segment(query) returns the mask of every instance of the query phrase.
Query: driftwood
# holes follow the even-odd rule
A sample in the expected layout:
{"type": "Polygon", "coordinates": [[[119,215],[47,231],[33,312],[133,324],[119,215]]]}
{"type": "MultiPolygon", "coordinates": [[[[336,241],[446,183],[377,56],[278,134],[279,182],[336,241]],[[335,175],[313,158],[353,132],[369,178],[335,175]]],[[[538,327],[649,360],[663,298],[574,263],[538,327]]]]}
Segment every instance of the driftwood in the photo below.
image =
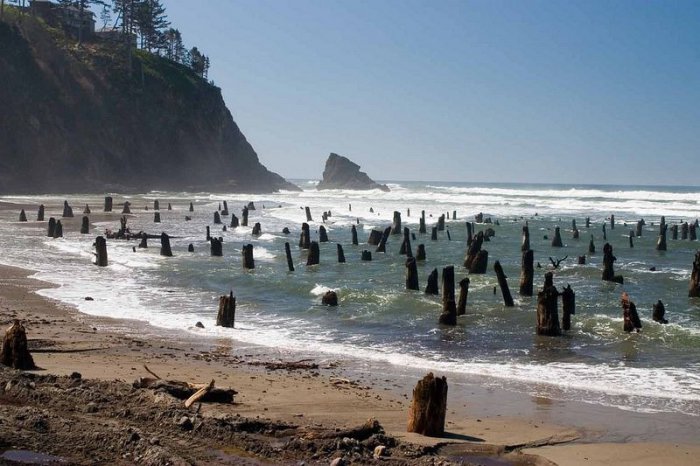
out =
{"type": "Polygon", "coordinates": [[[604,256],[603,260],[604,266],[602,277],[602,280],[609,281],[621,284],[623,283],[623,277],[620,275],[615,275],[614,273],[613,264],[616,258],[613,254],[613,250],[612,246],[608,243],[606,243],[603,248],[604,256]]]}
{"type": "Polygon", "coordinates": [[[639,316],[637,312],[635,304],[629,299],[629,295],[625,292],[622,293],[621,303],[623,310],[623,330],[626,332],[630,332],[634,331],[638,332],[641,330],[642,326],[639,316]]]}
{"type": "Polygon", "coordinates": [[[438,282],[438,272],[436,268],[428,275],[427,284],[425,290],[425,294],[435,295],[439,295],[438,282]]]}
{"type": "Polygon", "coordinates": [[[19,320],[15,319],[10,327],[6,330],[2,345],[0,352],[0,363],[6,366],[21,370],[32,370],[37,368],[28,349],[26,332],[24,327],[19,320]]]}
{"type": "Polygon", "coordinates": [[[444,435],[444,431],[447,400],[448,385],[444,376],[436,378],[431,372],[418,382],[413,391],[413,395],[408,418],[407,431],[421,434],[426,436],[439,437],[444,435]]]}
{"type": "Polygon", "coordinates": [[[505,306],[508,307],[513,307],[514,303],[508,285],[506,276],[498,259],[494,264],[494,270],[497,276],[498,281],[502,294],[505,306]]]}
{"type": "Polygon", "coordinates": [[[466,314],[466,308],[468,297],[469,287],[470,281],[468,277],[461,279],[459,285],[460,289],[459,294],[457,308],[457,316],[466,314]]]}
{"type": "Polygon", "coordinates": [[[439,323],[446,325],[456,325],[456,320],[457,314],[456,310],[455,293],[454,268],[453,266],[448,266],[443,268],[442,275],[442,300],[443,308],[442,313],[439,318],[439,323]]]}
{"type": "MultiPolygon", "coordinates": [[[[175,398],[182,400],[190,400],[196,394],[200,393],[195,401],[221,403],[233,403],[237,391],[233,389],[223,389],[214,387],[214,383],[213,379],[209,384],[194,384],[182,381],[174,380],[166,380],[159,377],[144,366],[148,372],[155,377],[140,377],[134,381],[133,387],[139,389],[150,389],[155,391],[167,393],[175,398]],[[201,394],[201,390],[207,388],[205,393],[201,394]]],[[[194,403],[193,400],[190,405],[194,403]]]]}
{"type": "Polygon", "coordinates": [[[665,314],[665,307],[662,301],[658,300],[653,306],[652,319],[656,322],[663,324],[667,324],[668,320],[664,318],[665,314]]]}

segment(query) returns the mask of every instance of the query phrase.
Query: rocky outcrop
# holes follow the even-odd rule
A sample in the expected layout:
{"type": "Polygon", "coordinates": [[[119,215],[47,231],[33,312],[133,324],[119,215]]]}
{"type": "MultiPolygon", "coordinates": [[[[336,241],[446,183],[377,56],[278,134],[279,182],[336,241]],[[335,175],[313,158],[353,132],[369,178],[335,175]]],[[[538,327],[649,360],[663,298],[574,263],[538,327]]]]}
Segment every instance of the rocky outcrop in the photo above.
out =
{"type": "Polygon", "coordinates": [[[389,189],[386,185],[377,183],[373,180],[364,172],[360,171],[360,166],[356,164],[347,158],[331,152],[326,162],[322,180],[318,184],[317,189],[343,189],[360,190],[379,189],[388,193],[389,189]]]}
{"type": "Polygon", "coordinates": [[[87,43],[77,48],[74,41],[27,14],[21,20],[6,14],[0,24],[0,129],[0,193],[97,192],[111,191],[128,192],[154,190],[252,192],[271,192],[282,189],[293,190],[299,189],[261,164],[255,151],[238,128],[224,102],[219,88],[195,74],[187,67],[141,50],[134,51],[131,74],[123,48],[110,43],[87,43]]]}

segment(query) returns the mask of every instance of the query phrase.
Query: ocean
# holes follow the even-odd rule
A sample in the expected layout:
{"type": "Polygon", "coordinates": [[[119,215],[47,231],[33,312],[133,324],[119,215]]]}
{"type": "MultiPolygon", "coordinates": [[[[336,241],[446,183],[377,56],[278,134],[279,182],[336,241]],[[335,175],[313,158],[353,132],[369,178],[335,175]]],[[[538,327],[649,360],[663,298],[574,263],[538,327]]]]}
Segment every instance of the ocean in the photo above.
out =
{"type": "MultiPolygon", "coordinates": [[[[76,307],[85,314],[144,321],[170,335],[179,332],[277,349],[281,352],[381,364],[398,369],[431,370],[458,381],[477,378],[490,386],[523,393],[644,412],[666,412],[700,416],[700,299],[687,298],[693,259],[699,243],[668,238],[668,251],[655,251],[660,216],[670,225],[700,217],[700,188],[684,187],[388,182],[391,191],[316,191],[314,180],[296,180],[304,191],[259,195],[158,192],[136,195],[114,194],[114,213],[106,221],[92,222],[90,235],[81,235],[77,228],[64,229],[64,238],[46,238],[46,223],[35,222],[36,210],[28,210],[28,227],[18,230],[18,209],[0,210],[0,263],[34,270],[36,278],[58,285],[39,293],[76,307]],[[401,211],[402,223],[417,235],[412,248],[424,243],[428,260],[418,264],[420,290],[424,290],[429,272],[454,264],[456,282],[468,274],[462,265],[467,247],[466,223],[481,212],[498,224],[476,224],[476,231],[493,228],[496,235],[483,245],[490,257],[486,275],[471,275],[466,315],[453,327],[440,326],[441,298],[405,289],[405,257],[399,254],[402,236],[390,236],[385,254],[366,244],[370,231],[391,226],[394,211],[401,211]],[[576,295],[576,313],[572,318],[572,328],[561,337],[540,337],[535,334],[536,297],[518,296],[521,232],[527,220],[536,261],[535,287],[541,287],[545,271],[554,271],[554,284],[560,289],[570,284],[576,295]],[[132,250],[138,241],[108,240],[109,267],[92,266],[95,235],[119,228],[121,202],[132,203],[128,224],[131,232],[169,233],[174,257],[159,256],[159,240],[149,240],[149,248],[132,250]],[[298,243],[306,205],[312,210],[311,240],[318,240],[319,225],[326,226],[330,242],[320,244],[320,265],[309,267],[298,243]],[[248,227],[228,228],[213,224],[214,213],[223,200],[240,219],[242,207],[252,201],[248,227]],[[236,329],[215,327],[218,298],[231,290],[237,298],[236,329]],[[603,223],[616,257],[615,272],[624,276],[624,285],[602,282],[603,223]],[[643,324],[641,333],[624,333],[620,296],[625,291],[636,304],[643,324]],[[502,263],[516,307],[505,308],[492,267],[497,259],[502,263]],[[223,238],[223,257],[211,257],[204,227],[223,238]],[[253,243],[256,269],[247,272],[242,266],[241,246],[253,243]],[[660,298],[666,306],[667,326],[651,321],[652,306],[660,298]],[[321,306],[321,295],[330,288],[339,294],[339,307],[321,306]],[[429,229],[447,212],[446,229],[432,242],[429,229]],[[629,233],[641,218],[647,223],[631,249],[629,233]],[[288,273],[283,243],[290,242],[296,270],[288,273]],[[551,247],[554,227],[560,226],[564,248],[551,247]],[[162,224],[153,223],[153,200],[159,200],[162,224]],[[418,234],[419,217],[425,211],[428,235],[418,234]],[[347,263],[337,264],[336,243],[343,245],[347,263]],[[357,226],[360,245],[351,245],[351,224],[357,226]],[[576,220],[581,238],[572,239],[571,221],[576,220]],[[364,249],[372,251],[372,262],[359,260],[364,249]],[[587,255],[589,238],[594,237],[596,254],[587,255]],[[549,258],[563,259],[559,268],[552,270],[549,258]],[[251,234],[253,224],[261,223],[262,235],[251,234]],[[587,254],[586,265],[577,265],[577,256],[587,254]],[[609,216],[615,215],[615,229],[610,229],[609,216]],[[323,224],[322,212],[332,214],[323,224]],[[195,212],[187,212],[191,201],[195,212]]],[[[95,214],[102,211],[104,196],[67,194],[46,196],[1,196],[1,202],[52,206],[45,215],[60,218],[62,202],[67,199],[78,218],[87,203],[95,214]]],[[[230,216],[221,219],[228,226],[230,216]]]]}

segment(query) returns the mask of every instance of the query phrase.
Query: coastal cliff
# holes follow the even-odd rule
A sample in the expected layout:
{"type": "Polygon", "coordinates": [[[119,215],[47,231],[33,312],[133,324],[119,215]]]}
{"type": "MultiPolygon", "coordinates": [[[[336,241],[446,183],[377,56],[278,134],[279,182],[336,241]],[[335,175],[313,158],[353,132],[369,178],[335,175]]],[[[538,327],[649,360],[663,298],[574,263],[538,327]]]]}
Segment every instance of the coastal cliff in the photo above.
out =
{"type": "Polygon", "coordinates": [[[188,67],[144,51],[134,50],[130,73],[124,46],[106,42],[89,42],[79,46],[62,32],[29,15],[6,13],[4,21],[0,21],[0,178],[0,193],[115,192],[141,192],[149,190],[263,192],[299,189],[261,164],[256,153],[234,121],[222,98],[220,89],[197,75],[188,67]]]}
{"type": "Polygon", "coordinates": [[[331,152],[326,162],[322,180],[318,184],[317,189],[347,189],[358,190],[379,189],[383,191],[390,191],[386,185],[377,183],[373,180],[364,172],[360,171],[360,166],[353,162],[347,158],[331,152]]]}

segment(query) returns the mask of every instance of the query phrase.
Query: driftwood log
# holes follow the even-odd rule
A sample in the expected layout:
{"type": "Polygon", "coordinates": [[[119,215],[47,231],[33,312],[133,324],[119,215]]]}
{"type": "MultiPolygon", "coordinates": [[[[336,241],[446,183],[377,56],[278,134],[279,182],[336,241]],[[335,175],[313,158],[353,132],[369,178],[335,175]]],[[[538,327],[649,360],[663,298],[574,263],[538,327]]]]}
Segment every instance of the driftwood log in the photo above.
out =
{"type": "Polygon", "coordinates": [[[435,377],[432,372],[418,382],[413,391],[413,395],[408,417],[407,431],[433,437],[440,437],[444,435],[445,419],[447,403],[447,399],[448,385],[445,377],[435,377]]]}
{"type": "MultiPolygon", "coordinates": [[[[220,389],[213,386],[213,381],[208,384],[192,384],[187,382],[174,380],[166,380],[156,377],[141,377],[133,382],[133,387],[139,389],[150,389],[155,391],[167,393],[175,398],[182,400],[189,400],[199,392],[200,396],[195,401],[202,402],[225,403],[229,404],[234,402],[234,398],[237,393],[234,389],[220,389]],[[205,389],[203,394],[201,389],[205,389]]],[[[195,402],[191,400],[187,407],[195,402]]]]}
{"type": "Polygon", "coordinates": [[[6,366],[21,370],[30,370],[37,368],[28,349],[26,331],[24,327],[19,320],[15,319],[10,327],[6,330],[0,352],[0,363],[6,366]]]}
{"type": "Polygon", "coordinates": [[[216,325],[229,328],[233,328],[235,324],[236,299],[231,290],[229,295],[222,295],[219,299],[219,304],[216,321],[216,325]]]}

